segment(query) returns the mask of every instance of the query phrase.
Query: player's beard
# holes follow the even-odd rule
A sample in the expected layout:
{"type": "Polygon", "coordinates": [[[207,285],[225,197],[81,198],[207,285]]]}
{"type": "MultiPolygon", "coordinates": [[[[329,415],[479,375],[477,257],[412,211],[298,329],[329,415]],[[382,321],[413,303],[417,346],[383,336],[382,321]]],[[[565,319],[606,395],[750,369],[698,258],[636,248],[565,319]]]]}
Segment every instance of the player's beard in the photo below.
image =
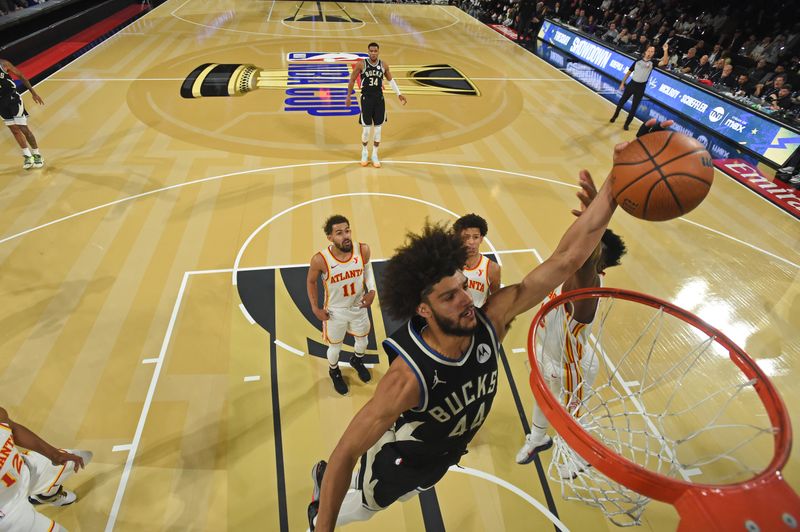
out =
{"type": "Polygon", "coordinates": [[[348,253],[352,251],[352,241],[350,240],[345,240],[347,241],[343,241],[341,245],[334,242],[334,246],[339,250],[343,252],[348,253]]]}
{"type": "Polygon", "coordinates": [[[453,320],[439,314],[435,310],[431,309],[433,317],[438,327],[446,334],[452,336],[464,337],[471,336],[477,328],[477,317],[474,325],[467,327],[461,326],[458,320],[453,320]]]}

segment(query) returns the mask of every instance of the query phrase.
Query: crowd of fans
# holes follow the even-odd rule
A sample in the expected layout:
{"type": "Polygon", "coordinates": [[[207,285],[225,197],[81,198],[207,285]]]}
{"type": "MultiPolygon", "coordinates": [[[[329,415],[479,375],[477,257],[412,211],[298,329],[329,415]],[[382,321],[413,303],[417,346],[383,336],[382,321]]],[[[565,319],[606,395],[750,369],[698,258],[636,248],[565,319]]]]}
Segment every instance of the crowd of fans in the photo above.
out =
{"type": "Polygon", "coordinates": [[[487,24],[501,24],[515,30],[523,43],[533,43],[545,17],[562,21],[624,52],[635,56],[644,52],[650,44],[660,51],[666,42],[669,49],[669,61],[667,69],[731,96],[793,121],[800,113],[800,24],[797,17],[797,4],[791,0],[766,0],[750,3],[723,3],[719,1],[653,0],[551,0],[534,4],[521,0],[458,0],[461,8],[487,24]]]}
{"type": "Polygon", "coordinates": [[[39,4],[43,3],[47,0],[0,0],[0,17],[9,13],[39,4]]]}

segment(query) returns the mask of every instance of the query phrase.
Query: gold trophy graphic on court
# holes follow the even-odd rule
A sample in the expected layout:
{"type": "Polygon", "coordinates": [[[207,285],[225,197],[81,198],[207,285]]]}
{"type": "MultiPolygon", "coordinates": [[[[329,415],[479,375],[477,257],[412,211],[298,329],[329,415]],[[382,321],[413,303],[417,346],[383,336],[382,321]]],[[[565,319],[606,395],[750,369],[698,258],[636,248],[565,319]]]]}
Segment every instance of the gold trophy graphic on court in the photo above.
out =
{"type": "MultiPolygon", "coordinates": [[[[367,54],[332,52],[293,52],[288,54],[289,69],[285,70],[273,70],[263,69],[251,64],[228,64],[208,63],[198,66],[186,78],[181,85],[180,94],[185,98],[240,96],[258,89],[295,89],[302,88],[320,91],[331,91],[331,95],[345,94],[351,70],[351,65],[367,54]]],[[[479,96],[480,92],[474,84],[455,67],[445,64],[430,65],[391,65],[393,77],[404,94],[429,95],[458,95],[479,96]]]]}

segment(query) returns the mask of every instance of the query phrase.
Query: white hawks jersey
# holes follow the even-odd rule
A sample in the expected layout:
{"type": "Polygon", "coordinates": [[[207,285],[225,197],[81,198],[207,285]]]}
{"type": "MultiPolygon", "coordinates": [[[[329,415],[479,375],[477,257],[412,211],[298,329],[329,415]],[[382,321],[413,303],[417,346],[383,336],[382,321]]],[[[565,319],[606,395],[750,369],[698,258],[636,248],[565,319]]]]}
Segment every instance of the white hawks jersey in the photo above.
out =
{"type": "Polygon", "coordinates": [[[473,298],[474,306],[479,308],[484,305],[489,294],[489,281],[488,272],[490,259],[482,255],[476,267],[468,270],[466,267],[462,270],[468,281],[468,289],[473,298]]]}
{"type": "Polygon", "coordinates": [[[323,274],[323,282],[325,289],[325,299],[324,308],[353,308],[359,306],[365,292],[364,266],[359,242],[353,241],[351,255],[346,261],[340,261],[333,255],[330,245],[319,252],[327,266],[326,270],[323,274]]]}
{"type": "Polygon", "coordinates": [[[24,462],[23,457],[13,440],[11,428],[6,423],[0,423],[0,460],[0,512],[7,514],[12,507],[23,501],[27,504],[30,479],[30,473],[27,466],[24,462]]]}
{"type": "MultiPolygon", "coordinates": [[[[586,384],[591,384],[594,380],[594,375],[586,376],[589,383],[584,383],[584,371],[596,371],[595,355],[589,335],[592,323],[583,323],[576,321],[568,310],[567,305],[563,304],[550,310],[537,332],[536,353],[543,371],[550,373],[549,377],[561,377],[562,389],[565,393],[564,398],[565,406],[582,401],[586,384]]],[[[547,297],[547,302],[562,294],[563,284],[552,291],[547,297]]]]}

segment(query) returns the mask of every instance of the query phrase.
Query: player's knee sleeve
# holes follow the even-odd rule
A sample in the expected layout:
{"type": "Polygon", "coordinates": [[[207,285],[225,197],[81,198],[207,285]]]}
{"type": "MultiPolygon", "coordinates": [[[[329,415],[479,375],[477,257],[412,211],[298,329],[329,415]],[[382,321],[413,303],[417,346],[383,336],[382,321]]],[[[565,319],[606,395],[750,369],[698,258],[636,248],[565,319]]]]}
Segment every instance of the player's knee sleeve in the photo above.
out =
{"type": "Polygon", "coordinates": [[[369,141],[370,131],[371,126],[363,126],[362,129],[362,135],[361,137],[362,143],[366,143],[369,141]]]}
{"type": "Polygon", "coordinates": [[[354,348],[356,353],[360,355],[364,354],[367,348],[368,342],[368,336],[362,337],[356,337],[354,341],[354,348]]]}
{"type": "Polygon", "coordinates": [[[375,142],[377,143],[381,141],[381,132],[382,126],[375,126],[374,141],[375,142]]]}
{"type": "Polygon", "coordinates": [[[328,348],[326,353],[329,365],[331,366],[335,366],[338,364],[340,351],[341,351],[342,346],[341,342],[337,344],[330,344],[328,348]]]}

